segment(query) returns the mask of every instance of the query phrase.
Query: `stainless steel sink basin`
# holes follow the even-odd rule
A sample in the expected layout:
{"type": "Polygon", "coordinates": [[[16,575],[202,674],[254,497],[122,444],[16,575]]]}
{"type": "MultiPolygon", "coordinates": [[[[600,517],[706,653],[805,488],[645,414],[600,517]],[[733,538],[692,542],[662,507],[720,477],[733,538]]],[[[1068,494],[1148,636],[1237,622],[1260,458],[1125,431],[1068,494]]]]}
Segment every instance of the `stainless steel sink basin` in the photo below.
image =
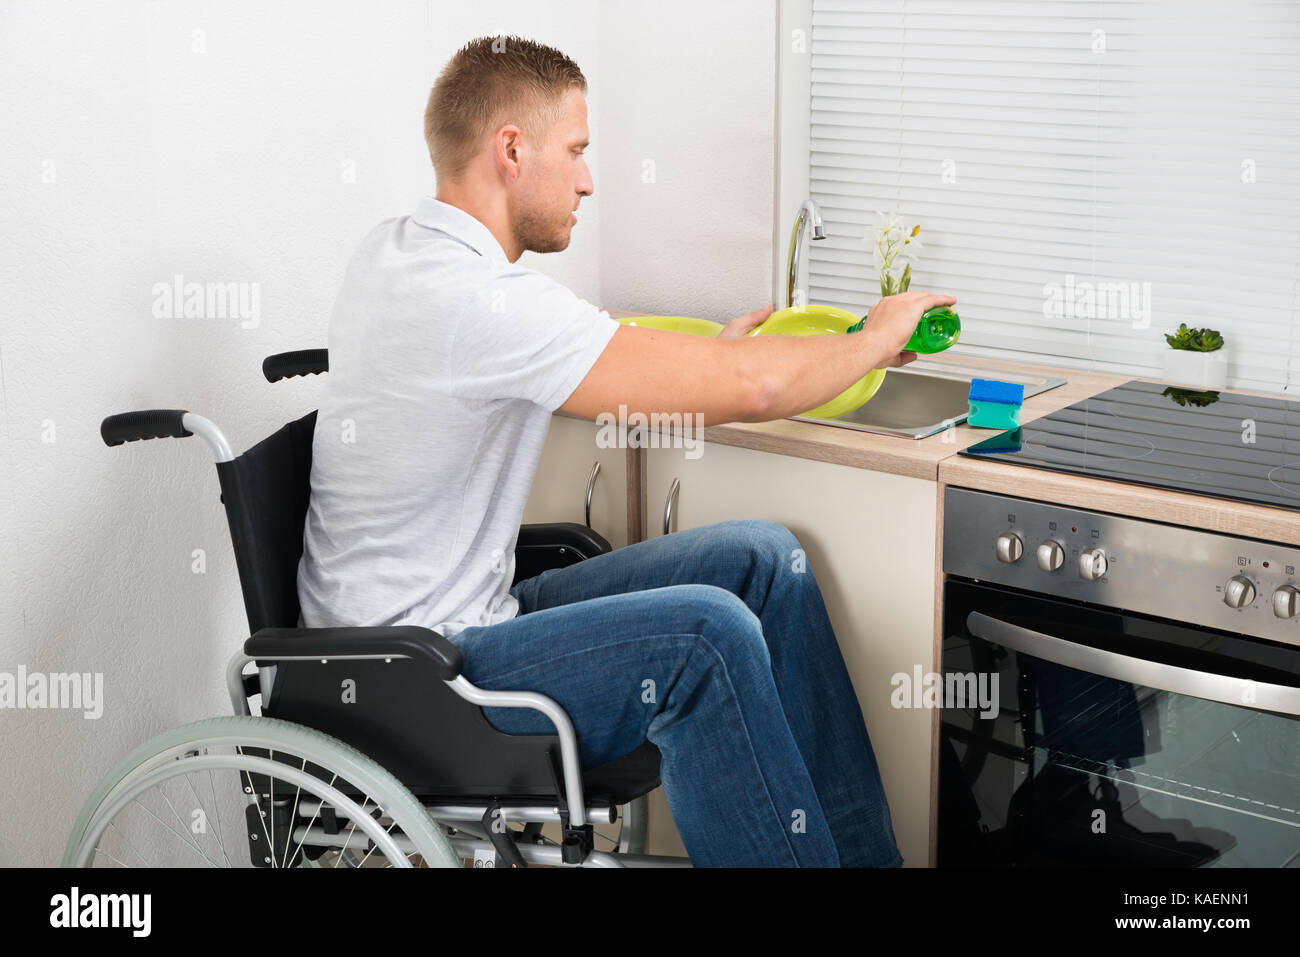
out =
{"type": "Polygon", "coordinates": [[[795,415],[797,420],[913,439],[923,438],[965,422],[969,411],[968,397],[971,380],[975,377],[1023,384],[1025,399],[1067,383],[1066,379],[1013,373],[1007,370],[943,363],[935,360],[917,359],[903,367],[889,369],[879,390],[871,400],[857,409],[835,419],[822,419],[795,415]]]}

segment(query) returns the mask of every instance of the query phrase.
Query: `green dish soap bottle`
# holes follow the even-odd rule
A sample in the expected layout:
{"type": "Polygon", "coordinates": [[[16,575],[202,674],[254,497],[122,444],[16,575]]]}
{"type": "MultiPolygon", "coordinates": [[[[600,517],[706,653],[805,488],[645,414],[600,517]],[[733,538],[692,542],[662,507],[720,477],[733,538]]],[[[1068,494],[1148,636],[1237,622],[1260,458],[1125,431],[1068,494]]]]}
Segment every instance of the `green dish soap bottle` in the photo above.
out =
{"type": "MultiPolygon", "coordinates": [[[[943,351],[956,343],[960,335],[960,319],[955,310],[947,306],[936,306],[924,312],[914,332],[902,350],[923,354],[931,354],[943,351]]],[[[858,332],[862,329],[866,321],[865,315],[862,320],[848,327],[846,333],[858,332]]]]}

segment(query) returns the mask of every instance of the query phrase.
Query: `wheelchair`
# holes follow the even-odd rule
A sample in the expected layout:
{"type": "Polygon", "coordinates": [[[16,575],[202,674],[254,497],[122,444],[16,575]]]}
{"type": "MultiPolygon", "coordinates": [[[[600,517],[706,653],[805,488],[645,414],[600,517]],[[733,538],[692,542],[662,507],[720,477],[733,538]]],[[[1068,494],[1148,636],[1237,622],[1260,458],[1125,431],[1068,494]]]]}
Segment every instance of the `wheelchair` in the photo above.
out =
{"type": "MultiPolygon", "coordinates": [[[[419,626],[300,628],[296,580],[308,503],[316,411],[290,422],[237,457],[217,425],[187,410],[144,410],[108,416],[100,426],[105,444],[200,435],[214,453],[250,634],[225,669],[233,715],[194,722],[161,734],[133,750],[108,773],[86,803],[67,841],[63,866],[363,867],[384,866],[690,866],[688,859],[645,854],[646,794],[659,785],[660,751],[650,742],[599,768],[581,768],[576,731],[557,702],[536,692],[480,690],[464,677],[461,651],[441,634],[419,626]],[[536,709],[551,719],[556,734],[510,735],[488,723],[483,707],[536,709]]],[[[523,524],[517,540],[515,582],[610,551],[610,543],[589,527],[575,523],[523,524]]],[[[327,349],[271,355],[262,365],[268,382],[328,371],[327,349]]]]}

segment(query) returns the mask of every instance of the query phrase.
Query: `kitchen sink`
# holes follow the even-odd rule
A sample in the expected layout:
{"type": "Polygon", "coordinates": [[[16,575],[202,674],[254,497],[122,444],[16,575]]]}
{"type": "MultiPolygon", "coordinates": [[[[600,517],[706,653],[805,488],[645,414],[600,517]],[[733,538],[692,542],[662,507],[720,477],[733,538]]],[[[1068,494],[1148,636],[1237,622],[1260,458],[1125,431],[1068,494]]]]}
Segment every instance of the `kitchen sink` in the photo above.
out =
{"type": "Polygon", "coordinates": [[[793,416],[796,420],[914,439],[923,438],[965,422],[969,412],[969,389],[972,378],[990,379],[1024,385],[1025,399],[1066,384],[1065,378],[1039,376],[970,365],[952,365],[924,359],[918,359],[902,367],[889,369],[881,386],[872,399],[858,408],[834,419],[793,416]]]}

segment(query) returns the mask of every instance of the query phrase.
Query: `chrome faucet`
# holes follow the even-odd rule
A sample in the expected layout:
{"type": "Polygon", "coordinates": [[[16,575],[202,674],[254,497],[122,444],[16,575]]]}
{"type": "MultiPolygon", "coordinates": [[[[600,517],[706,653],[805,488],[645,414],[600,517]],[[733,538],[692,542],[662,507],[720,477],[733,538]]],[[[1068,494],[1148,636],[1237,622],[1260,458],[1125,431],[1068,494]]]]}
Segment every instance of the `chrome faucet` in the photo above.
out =
{"type": "Polygon", "coordinates": [[[794,293],[797,280],[803,233],[810,217],[812,225],[812,240],[820,240],[826,237],[821,212],[818,205],[813,199],[809,198],[799,208],[791,237],[788,262],[787,308],[794,306],[794,293]]]}

